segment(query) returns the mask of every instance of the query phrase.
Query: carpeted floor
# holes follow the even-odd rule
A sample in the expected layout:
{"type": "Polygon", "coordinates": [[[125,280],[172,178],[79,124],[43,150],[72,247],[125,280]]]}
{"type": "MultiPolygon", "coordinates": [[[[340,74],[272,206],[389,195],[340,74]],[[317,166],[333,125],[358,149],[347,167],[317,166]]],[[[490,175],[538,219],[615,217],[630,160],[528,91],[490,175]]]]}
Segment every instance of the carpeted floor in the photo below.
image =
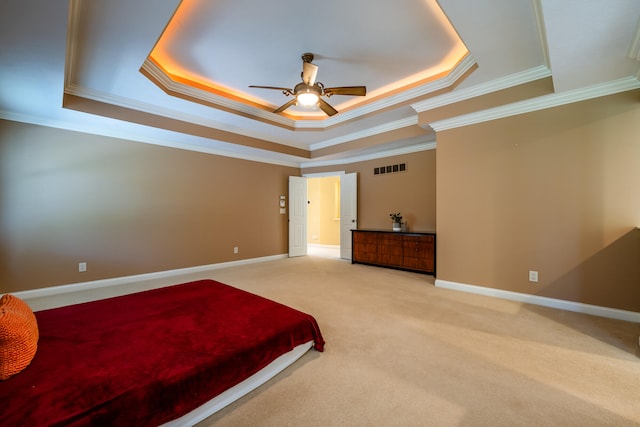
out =
{"type": "Polygon", "coordinates": [[[329,257],[308,256],[216,270],[211,278],[267,297],[311,314],[317,319],[327,344],[324,353],[310,352],[270,382],[199,424],[203,426],[632,426],[640,425],[640,360],[637,347],[640,325],[436,288],[433,277],[381,268],[364,266],[329,257]]]}

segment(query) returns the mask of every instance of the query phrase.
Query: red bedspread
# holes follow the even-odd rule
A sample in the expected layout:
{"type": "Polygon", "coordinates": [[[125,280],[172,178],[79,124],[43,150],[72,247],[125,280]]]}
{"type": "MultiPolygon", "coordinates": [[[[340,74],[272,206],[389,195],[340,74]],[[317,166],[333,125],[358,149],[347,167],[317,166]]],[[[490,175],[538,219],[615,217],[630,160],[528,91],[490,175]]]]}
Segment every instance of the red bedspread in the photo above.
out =
{"type": "Polygon", "coordinates": [[[253,294],[210,280],[204,280],[119,297],[36,312],[40,333],[38,351],[30,366],[22,372],[0,383],[0,426],[82,425],[131,426],[157,425],[182,416],[255,373],[282,354],[305,342],[314,340],[315,350],[322,351],[324,342],[315,319],[309,315],[253,294]]]}

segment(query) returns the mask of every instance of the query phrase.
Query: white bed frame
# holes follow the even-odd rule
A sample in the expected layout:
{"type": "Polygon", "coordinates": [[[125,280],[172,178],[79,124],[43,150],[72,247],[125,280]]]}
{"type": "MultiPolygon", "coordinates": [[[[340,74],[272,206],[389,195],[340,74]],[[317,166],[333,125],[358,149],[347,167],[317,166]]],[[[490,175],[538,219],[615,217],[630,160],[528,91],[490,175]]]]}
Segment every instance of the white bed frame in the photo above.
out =
{"type": "Polygon", "coordinates": [[[264,368],[238,384],[228,389],[211,400],[192,411],[179,418],[164,424],[160,427],[177,427],[192,426],[210,416],[233,402],[249,393],[272,378],[279,373],[292,364],[306,353],[314,345],[313,341],[299,345],[289,352],[282,355],[276,359],[264,368]]]}

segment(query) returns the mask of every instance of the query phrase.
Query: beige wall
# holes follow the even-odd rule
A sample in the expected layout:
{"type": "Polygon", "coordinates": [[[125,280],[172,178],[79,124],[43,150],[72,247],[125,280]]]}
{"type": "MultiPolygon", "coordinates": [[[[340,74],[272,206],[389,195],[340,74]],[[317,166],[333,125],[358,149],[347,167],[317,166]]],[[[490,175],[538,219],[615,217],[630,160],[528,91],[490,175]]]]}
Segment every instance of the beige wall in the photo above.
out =
{"type": "Polygon", "coordinates": [[[368,161],[359,162],[336,167],[305,168],[302,173],[314,173],[340,171],[358,174],[358,227],[366,229],[378,229],[391,230],[392,224],[389,214],[393,212],[400,212],[403,216],[403,220],[408,222],[410,230],[417,231],[434,231],[436,227],[436,150],[428,150],[421,152],[368,161]],[[374,167],[406,163],[407,171],[381,175],[374,175],[374,167]]]}
{"type": "MultiPolygon", "coordinates": [[[[358,227],[390,229],[389,212],[401,211],[413,231],[429,231],[437,229],[438,279],[640,312],[640,183],[640,91],[635,91],[438,133],[438,149],[335,167],[305,168],[304,173],[344,171],[358,173],[358,227]],[[372,168],[406,162],[407,172],[374,176],[372,168]],[[528,282],[528,270],[539,270],[540,283],[528,282]]],[[[0,120],[0,293],[287,253],[287,219],[279,213],[278,198],[287,192],[287,176],[299,174],[300,170],[0,120]],[[88,263],[87,273],[76,272],[80,260],[88,263]],[[233,255],[233,246],[239,246],[240,254],[233,255]]]]}
{"type": "Polygon", "coordinates": [[[640,231],[635,229],[640,223],[640,92],[635,91],[438,133],[437,191],[438,273],[439,279],[640,312],[640,231]],[[528,270],[539,270],[539,284],[528,282],[528,270]]]}
{"type": "Polygon", "coordinates": [[[287,253],[287,217],[279,213],[279,195],[287,195],[288,175],[299,175],[299,169],[247,161],[50,128],[0,120],[0,292],[8,292],[239,260],[287,253]],[[88,272],[78,273],[78,262],[87,262],[88,272]],[[233,246],[239,247],[239,254],[233,254],[233,246]]]}
{"type": "Polygon", "coordinates": [[[340,180],[339,176],[328,176],[308,179],[307,192],[309,202],[308,209],[308,221],[307,225],[308,237],[308,243],[314,244],[331,245],[340,245],[340,180]]]}

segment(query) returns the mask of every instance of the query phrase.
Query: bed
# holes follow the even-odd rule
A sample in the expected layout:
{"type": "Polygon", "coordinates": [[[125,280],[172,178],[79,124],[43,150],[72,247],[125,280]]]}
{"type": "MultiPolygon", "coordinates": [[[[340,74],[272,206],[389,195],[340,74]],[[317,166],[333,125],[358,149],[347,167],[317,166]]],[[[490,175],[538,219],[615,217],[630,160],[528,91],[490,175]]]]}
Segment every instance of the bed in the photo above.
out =
{"type": "Polygon", "coordinates": [[[201,280],[122,296],[35,312],[39,333],[38,349],[29,367],[0,383],[0,398],[3,408],[0,412],[0,425],[42,426],[49,425],[134,425],[138,426],[175,425],[193,425],[269,379],[312,348],[323,352],[324,341],[315,317],[276,302],[212,280],[201,280]]]}

